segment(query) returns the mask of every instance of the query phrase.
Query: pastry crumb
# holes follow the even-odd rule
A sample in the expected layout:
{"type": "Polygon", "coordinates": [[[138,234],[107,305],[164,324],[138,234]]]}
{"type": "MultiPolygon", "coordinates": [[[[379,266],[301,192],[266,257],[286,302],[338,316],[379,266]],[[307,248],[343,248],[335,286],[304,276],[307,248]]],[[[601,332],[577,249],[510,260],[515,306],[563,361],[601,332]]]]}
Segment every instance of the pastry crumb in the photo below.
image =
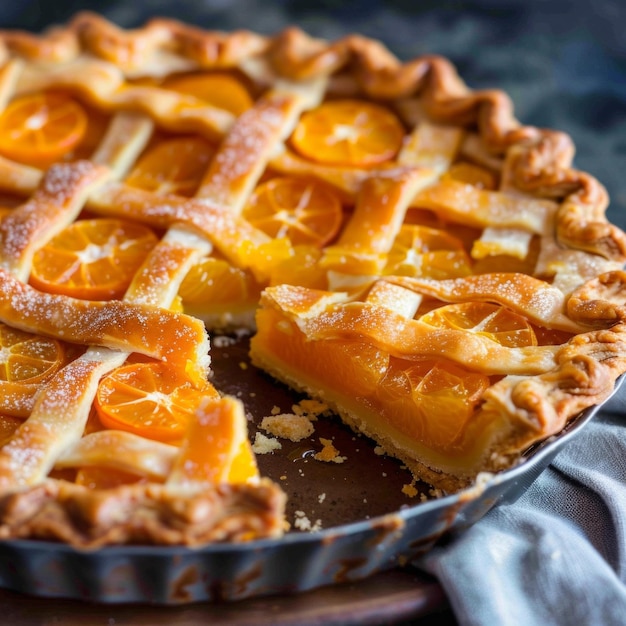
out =
{"type": "Polygon", "coordinates": [[[292,406],[293,414],[306,416],[309,420],[315,421],[319,417],[330,411],[330,410],[327,404],[318,400],[312,399],[302,399],[299,403],[292,406]]]}
{"type": "Polygon", "coordinates": [[[320,504],[323,503],[326,497],[326,493],[322,493],[318,495],[318,501],[320,504]]]}
{"type": "Polygon", "coordinates": [[[431,488],[429,491],[430,496],[433,498],[437,499],[443,497],[444,494],[442,490],[437,488],[431,488]]]}
{"type": "Polygon", "coordinates": [[[347,456],[341,456],[331,440],[323,438],[319,439],[323,446],[322,450],[313,456],[317,460],[327,462],[342,463],[347,460],[347,456]]]}
{"type": "Polygon", "coordinates": [[[268,416],[263,418],[260,424],[261,428],[276,437],[287,439],[293,442],[298,442],[314,433],[314,428],[310,420],[306,416],[286,413],[268,416]]]}
{"type": "Polygon", "coordinates": [[[239,364],[239,368],[243,370],[247,370],[248,369],[248,365],[245,361],[241,361],[239,364]]]}
{"type": "Polygon", "coordinates": [[[236,343],[237,339],[226,335],[218,335],[212,337],[211,342],[214,347],[219,348],[223,348],[228,347],[236,343]]]}
{"type": "Polygon", "coordinates": [[[282,444],[276,439],[268,437],[258,431],[255,435],[255,439],[252,445],[252,449],[255,454],[266,454],[282,448],[282,444]]]}
{"type": "Polygon", "coordinates": [[[305,531],[309,531],[313,532],[318,531],[322,529],[322,523],[320,519],[316,520],[314,524],[310,524],[312,523],[303,511],[297,510],[295,513],[294,527],[300,530],[305,531]]]}
{"type": "Polygon", "coordinates": [[[383,456],[386,454],[384,448],[381,446],[376,446],[374,449],[374,453],[379,456],[383,456]]]}
{"type": "Polygon", "coordinates": [[[403,485],[402,489],[402,493],[412,498],[418,495],[418,491],[414,485],[415,484],[409,483],[411,484],[407,484],[403,485]]]}
{"type": "Polygon", "coordinates": [[[271,410],[271,415],[277,415],[281,413],[282,412],[280,407],[276,405],[274,405],[271,410]]]}

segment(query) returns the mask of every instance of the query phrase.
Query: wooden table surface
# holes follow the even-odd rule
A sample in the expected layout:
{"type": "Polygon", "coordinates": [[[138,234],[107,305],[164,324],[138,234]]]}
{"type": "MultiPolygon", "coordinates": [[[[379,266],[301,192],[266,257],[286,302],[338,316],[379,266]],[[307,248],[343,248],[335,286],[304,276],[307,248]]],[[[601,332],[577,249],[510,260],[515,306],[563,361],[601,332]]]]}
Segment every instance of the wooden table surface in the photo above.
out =
{"type": "Polygon", "coordinates": [[[193,626],[200,624],[233,624],[239,626],[256,626],[267,623],[276,626],[340,623],[345,625],[388,624],[412,623],[427,626],[436,622],[439,626],[453,626],[456,622],[449,610],[443,590],[435,581],[411,569],[400,569],[378,574],[362,581],[331,586],[292,596],[257,598],[231,603],[217,604],[202,603],[176,606],[136,605],[103,605],[65,599],[37,597],[0,589],[1,623],[13,626],[120,626],[150,625],[193,626]]]}

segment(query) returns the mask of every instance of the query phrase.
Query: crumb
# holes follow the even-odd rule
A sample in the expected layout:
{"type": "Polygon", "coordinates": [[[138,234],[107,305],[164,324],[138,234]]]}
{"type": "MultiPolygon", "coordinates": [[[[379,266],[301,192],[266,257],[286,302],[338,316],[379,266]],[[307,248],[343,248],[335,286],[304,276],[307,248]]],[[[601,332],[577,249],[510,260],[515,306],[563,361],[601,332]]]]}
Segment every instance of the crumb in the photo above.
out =
{"type": "Polygon", "coordinates": [[[279,478],[279,480],[283,481],[287,480],[287,476],[285,475],[281,475],[279,478]]]}
{"type": "Polygon", "coordinates": [[[240,369],[245,370],[249,369],[248,368],[248,364],[245,362],[243,361],[239,363],[239,365],[240,369]]]}
{"type": "Polygon", "coordinates": [[[302,399],[299,403],[292,406],[292,411],[297,415],[302,415],[307,417],[311,420],[314,421],[320,416],[330,411],[328,405],[318,400],[312,399],[302,399]]]}
{"type": "Polygon", "coordinates": [[[376,446],[374,449],[374,453],[379,456],[381,456],[385,455],[385,451],[383,447],[381,446],[376,446]]]}
{"type": "Polygon", "coordinates": [[[257,432],[255,438],[252,448],[255,454],[263,454],[270,453],[274,451],[282,448],[282,444],[276,439],[271,438],[266,436],[261,433],[257,432]]]}
{"type": "Polygon", "coordinates": [[[418,491],[413,484],[404,484],[401,491],[406,495],[412,498],[418,495],[418,491]]]}
{"type": "Polygon", "coordinates": [[[310,520],[303,511],[296,511],[295,514],[294,527],[300,530],[305,531],[309,531],[313,532],[321,530],[322,526],[321,520],[316,520],[314,524],[311,524],[310,520]]]}
{"type": "Polygon", "coordinates": [[[271,410],[271,415],[277,415],[281,413],[281,408],[276,405],[274,405],[271,410]]]}
{"type": "Polygon", "coordinates": [[[320,504],[324,501],[326,497],[326,493],[323,493],[318,496],[318,501],[320,504]]]}
{"type": "Polygon", "coordinates": [[[440,498],[444,495],[442,490],[441,489],[431,488],[429,491],[430,496],[436,499],[440,498]]]}
{"type": "Polygon", "coordinates": [[[235,344],[237,340],[235,338],[224,335],[218,335],[212,337],[211,342],[213,347],[220,348],[224,348],[235,344]]]}
{"type": "Polygon", "coordinates": [[[314,433],[314,428],[309,419],[303,416],[287,413],[264,417],[259,426],[264,430],[277,437],[287,439],[294,442],[298,442],[314,433]]]}
{"type": "Polygon", "coordinates": [[[347,458],[347,457],[339,455],[339,451],[336,449],[331,440],[323,438],[320,438],[320,442],[321,442],[323,446],[322,450],[314,455],[314,458],[317,460],[326,462],[343,463],[347,458]]]}
{"type": "Polygon", "coordinates": [[[257,394],[255,393],[257,392],[250,392],[249,395],[251,398],[255,398],[257,394]]]}

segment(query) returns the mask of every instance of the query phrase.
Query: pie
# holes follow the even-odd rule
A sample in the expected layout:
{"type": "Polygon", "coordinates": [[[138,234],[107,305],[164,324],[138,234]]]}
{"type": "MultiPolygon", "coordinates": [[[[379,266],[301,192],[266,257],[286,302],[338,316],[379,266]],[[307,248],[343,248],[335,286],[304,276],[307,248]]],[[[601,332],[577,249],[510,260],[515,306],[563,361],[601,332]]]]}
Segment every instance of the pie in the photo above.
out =
{"type": "Polygon", "coordinates": [[[291,28],[276,36],[211,32],[159,18],[128,32],[91,13],[80,13],[68,24],[39,35],[10,31],[1,32],[0,107],[0,360],[0,538],[47,538],[87,547],[116,543],[196,544],[275,537],[284,532],[285,494],[276,483],[260,474],[249,438],[245,403],[221,393],[211,379],[210,338],[215,330],[251,330],[251,361],[273,378],[326,404],[348,425],[406,464],[418,479],[450,492],[471,484],[481,472],[496,472],[519,463],[529,446],[561,431],[572,417],[607,398],[626,367],[625,234],[606,219],[607,196],[598,180],[572,167],[573,145],[564,133],[520,125],[505,93],[469,90],[446,59],[428,56],[402,64],[377,42],[353,35],[330,44],[291,28]]]}

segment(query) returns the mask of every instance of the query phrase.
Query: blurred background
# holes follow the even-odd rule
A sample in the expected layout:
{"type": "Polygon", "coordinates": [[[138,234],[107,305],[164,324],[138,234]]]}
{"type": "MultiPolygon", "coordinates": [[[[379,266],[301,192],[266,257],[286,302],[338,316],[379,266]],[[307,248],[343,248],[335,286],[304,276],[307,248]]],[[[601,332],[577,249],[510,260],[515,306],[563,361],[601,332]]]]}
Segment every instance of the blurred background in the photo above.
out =
{"type": "Polygon", "coordinates": [[[442,54],[454,62],[465,81],[473,88],[499,87],[508,92],[515,104],[516,115],[523,123],[560,129],[571,134],[577,147],[576,166],[594,175],[607,187],[612,199],[608,214],[611,220],[626,228],[626,36],[626,2],[621,0],[395,0],[55,0],[22,0],[0,3],[0,27],[25,29],[38,32],[53,24],[65,23],[76,12],[87,9],[99,12],[119,25],[128,28],[140,25],[153,16],[173,17],[205,28],[220,30],[249,29],[265,34],[273,34],[290,25],[296,25],[313,35],[332,40],[354,31],[383,41],[403,61],[427,53],[442,54]]]}

